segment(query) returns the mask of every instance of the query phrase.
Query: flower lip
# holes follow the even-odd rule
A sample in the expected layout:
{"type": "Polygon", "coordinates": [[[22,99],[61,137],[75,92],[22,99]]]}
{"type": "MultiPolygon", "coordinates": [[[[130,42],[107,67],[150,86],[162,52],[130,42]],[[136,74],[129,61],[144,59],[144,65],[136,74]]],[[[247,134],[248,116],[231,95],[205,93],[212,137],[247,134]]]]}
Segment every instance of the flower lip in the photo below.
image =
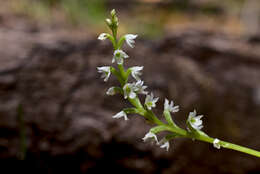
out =
{"type": "Polygon", "coordinates": [[[125,37],[126,43],[132,48],[134,48],[134,43],[135,43],[134,39],[136,39],[138,35],[130,34],[126,34],[125,37]]]}

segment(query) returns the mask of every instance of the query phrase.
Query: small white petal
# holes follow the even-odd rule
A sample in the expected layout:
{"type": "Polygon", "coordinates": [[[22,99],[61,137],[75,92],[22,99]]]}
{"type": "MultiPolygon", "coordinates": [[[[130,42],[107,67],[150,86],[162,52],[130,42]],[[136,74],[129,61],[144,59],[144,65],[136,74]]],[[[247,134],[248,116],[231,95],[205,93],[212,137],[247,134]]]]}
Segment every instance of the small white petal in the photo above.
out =
{"type": "Polygon", "coordinates": [[[132,99],[134,99],[136,97],[136,93],[132,91],[129,93],[129,98],[132,99]]]}
{"type": "Polygon", "coordinates": [[[166,151],[170,150],[169,149],[170,144],[168,143],[170,142],[166,141],[161,145],[160,144],[160,148],[166,148],[166,151]]]}
{"type": "Polygon", "coordinates": [[[214,138],[213,145],[215,148],[220,149],[220,147],[221,149],[220,140],[216,138],[215,140],[214,138]]]}
{"type": "Polygon", "coordinates": [[[132,48],[135,46],[133,44],[135,43],[134,38],[135,40],[138,35],[131,34],[127,34],[125,35],[126,43],[132,48]]]}
{"type": "Polygon", "coordinates": [[[120,118],[124,117],[124,118],[127,122],[128,119],[127,114],[123,111],[120,112],[113,116],[113,118],[118,118],[116,119],[120,118]]]}
{"type": "Polygon", "coordinates": [[[138,80],[134,85],[134,91],[138,93],[138,94],[142,94],[147,95],[148,93],[148,92],[144,90],[148,87],[142,84],[144,83],[144,82],[140,80],[138,80]]]}
{"type": "Polygon", "coordinates": [[[155,138],[154,139],[157,143],[158,144],[159,144],[156,134],[153,133],[149,131],[145,136],[146,137],[142,138],[144,142],[148,140],[147,139],[151,138],[155,138]]]}
{"type": "Polygon", "coordinates": [[[107,39],[107,33],[101,33],[98,38],[99,40],[103,40],[107,39]]]}

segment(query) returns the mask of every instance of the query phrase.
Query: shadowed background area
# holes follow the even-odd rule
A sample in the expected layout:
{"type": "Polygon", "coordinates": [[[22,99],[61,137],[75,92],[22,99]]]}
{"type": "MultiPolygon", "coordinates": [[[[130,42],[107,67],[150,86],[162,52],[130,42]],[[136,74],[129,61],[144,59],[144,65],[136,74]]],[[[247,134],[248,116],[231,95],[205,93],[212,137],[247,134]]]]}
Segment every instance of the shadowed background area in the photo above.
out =
{"type": "Polygon", "coordinates": [[[260,35],[259,31],[260,4],[259,0],[227,0],[220,3],[216,0],[55,0],[1,0],[0,13],[0,153],[1,165],[11,173],[24,171],[38,173],[73,173],[77,174],[109,172],[131,174],[139,173],[150,174],[200,173],[225,174],[260,174],[260,160],[245,154],[225,149],[217,150],[211,144],[184,139],[173,139],[169,153],[155,145],[145,143],[141,140],[151,127],[142,117],[135,115],[129,116],[129,121],[112,119],[113,115],[130,105],[120,95],[110,96],[105,95],[106,89],[119,83],[112,76],[107,83],[103,82],[96,70],[96,66],[111,65],[113,52],[111,44],[107,41],[101,42],[96,39],[100,33],[109,31],[104,22],[111,9],[116,8],[119,18],[119,34],[131,33],[138,34],[135,48],[123,47],[130,57],[126,62],[126,66],[140,65],[144,66],[142,78],[150,91],[160,98],[155,113],[161,118],[165,96],[180,106],[181,111],[173,115],[174,120],[184,128],[188,113],[196,109],[199,114],[203,114],[204,130],[210,136],[260,150],[260,35]]]}

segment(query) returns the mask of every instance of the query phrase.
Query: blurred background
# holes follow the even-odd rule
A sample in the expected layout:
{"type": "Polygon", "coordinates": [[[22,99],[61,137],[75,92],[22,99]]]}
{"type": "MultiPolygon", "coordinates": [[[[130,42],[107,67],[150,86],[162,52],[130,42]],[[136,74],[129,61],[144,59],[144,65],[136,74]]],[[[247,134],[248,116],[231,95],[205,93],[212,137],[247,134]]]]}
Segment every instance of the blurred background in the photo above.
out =
{"type": "Polygon", "coordinates": [[[97,37],[100,33],[109,31],[104,22],[111,9],[116,9],[119,17],[119,34],[131,33],[138,34],[135,48],[123,47],[130,57],[126,66],[143,65],[144,69],[142,78],[151,91],[160,98],[156,112],[158,116],[162,115],[164,97],[175,101],[181,108],[180,112],[174,115],[175,121],[184,128],[188,113],[194,109],[203,115],[204,126],[203,130],[211,136],[260,150],[260,6],[260,0],[127,0],[0,0],[0,137],[0,164],[3,174],[6,168],[11,173],[24,171],[42,174],[71,173],[77,174],[109,172],[131,174],[139,173],[146,174],[180,174],[206,173],[217,174],[260,174],[260,159],[248,155],[225,149],[217,150],[210,144],[183,139],[173,139],[169,152],[148,143],[143,143],[142,139],[152,125],[147,124],[144,119],[135,115],[129,117],[129,121],[112,119],[113,115],[129,104],[120,96],[105,96],[106,89],[118,83],[113,77],[105,84],[96,70],[96,66],[111,65],[112,55],[112,47],[108,41],[98,41],[97,37]]]}

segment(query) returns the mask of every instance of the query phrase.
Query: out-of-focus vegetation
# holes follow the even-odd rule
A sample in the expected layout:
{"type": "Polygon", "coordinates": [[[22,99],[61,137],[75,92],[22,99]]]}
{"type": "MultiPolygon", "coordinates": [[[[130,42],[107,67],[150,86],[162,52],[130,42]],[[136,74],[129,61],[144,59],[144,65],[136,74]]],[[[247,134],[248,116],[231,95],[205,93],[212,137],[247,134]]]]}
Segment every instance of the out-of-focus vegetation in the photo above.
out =
{"type": "Polygon", "coordinates": [[[37,20],[49,21],[55,19],[62,19],[67,21],[75,25],[91,23],[99,24],[98,23],[105,18],[105,9],[104,0],[18,0],[20,1],[14,0],[10,0],[9,5],[10,9],[15,12],[14,13],[26,15],[33,18],[37,20]]]}
{"type": "Polygon", "coordinates": [[[43,22],[61,23],[75,27],[87,27],[89,31],[94,28],[94,32],[98,28],[104,28],[103,21],[106,15],[112,8],[116,8],[122,18],[121,25],[123,28],[127,28],[128,32],[137,32],[144,35],[152,37],[161,35],[166,30],[179,30],[185,27],[194,27],[198,26],[207,29],[215,29],[226,32],[232,32],[232,34],[241,33],[245,31],[253,33],[258,30],[257,21],[260,14],[260,1],[256,0],[227,0],[223,1],[213,0],[127,0],[129,1],[121,0],[7,0],[9,1],[0,0],[2,4],[1,11],[5,10],[5,12],[12,13],[29,17],[40,23],[43,22]]]}

